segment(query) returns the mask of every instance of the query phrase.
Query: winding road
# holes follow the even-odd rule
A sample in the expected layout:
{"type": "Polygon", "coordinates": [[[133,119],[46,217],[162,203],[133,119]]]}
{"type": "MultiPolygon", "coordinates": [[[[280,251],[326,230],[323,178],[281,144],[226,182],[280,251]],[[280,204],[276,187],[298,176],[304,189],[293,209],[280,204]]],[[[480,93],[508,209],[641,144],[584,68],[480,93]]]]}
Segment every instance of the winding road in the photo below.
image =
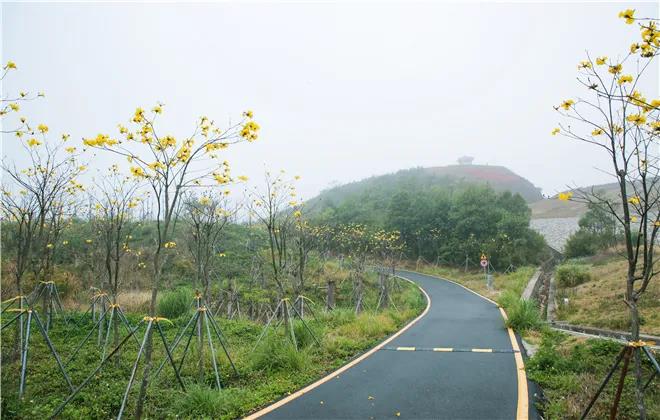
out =
{"type": "Polygon", "coordinates": [[[268,419],[365,419],[391,418],[434,419],[519,419],[536,418],[536,412],[530,412],[528,386],[518,343],[513,332],[504,326],[503,312],[492,302],[452,282],[413,272],[399,271],[399,276],[416,283],[426,293],[429,303],[425,311],[401,331],[354,361],[303,389],[248,417],[268,419]]]}

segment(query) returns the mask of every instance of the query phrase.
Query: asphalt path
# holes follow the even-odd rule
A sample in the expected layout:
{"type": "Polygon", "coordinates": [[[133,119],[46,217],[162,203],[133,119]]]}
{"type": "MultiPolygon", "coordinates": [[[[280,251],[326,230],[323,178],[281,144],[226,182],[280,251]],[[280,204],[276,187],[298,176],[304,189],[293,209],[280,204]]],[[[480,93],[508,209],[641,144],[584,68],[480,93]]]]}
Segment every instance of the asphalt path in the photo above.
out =
{"type": "Polygon", "coordinates": [[[376,352],[338,375],[263,415],[263,419],[356,419],[405,418],[426,419],[516,419],[518,403],[518,377],[512,344],[500,311],[495,305],[454,283],[417,273],[403,271],[398,274],[416,283],[430,296],[431,305],[427,313],[409,328],[376,352]]]}

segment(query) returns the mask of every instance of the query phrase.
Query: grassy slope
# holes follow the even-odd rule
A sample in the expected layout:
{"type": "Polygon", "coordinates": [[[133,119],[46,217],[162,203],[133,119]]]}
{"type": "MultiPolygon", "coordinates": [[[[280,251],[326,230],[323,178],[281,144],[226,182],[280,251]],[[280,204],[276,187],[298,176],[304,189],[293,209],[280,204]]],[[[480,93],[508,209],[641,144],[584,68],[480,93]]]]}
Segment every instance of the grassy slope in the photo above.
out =
{"type": "MultiPolygon", "coordinates": [[[[561,304],[557,315],[559,319],[573,324],[590,326],[625,331],[629,329],[629,320],[628,309],[623,300],[625,291],[626,263],[622,258],[613,255],[588,258],[580,262],[588,265],[591,275],[591,280],[576,287],[558,289],[558,301],[562,303],[564,297],[569,299],[568,305],[561,304]]],[[[647,290],[640,303],[640,311],[642,318],[642,325],[641,329],[644,333],[660,336],[660,278],[652,279],[647,290]]]]}
{"type": "MultiPolygon", "coordinates": [[[[316,346],[299,321],[295,327],[303,350],[296,352],[285,341],[282,331],[267,337],[255,351],[250,352],[264,326],[245,320],[218,320],[230,346],[230,351],[240,373],[239,378],[233,375],[226,360],[220,356],[223,388],[221,392],[207,386],[213,383],[212,369],[208,360],[203,386],[196,381],[195,349],[190,353],[182,371],[189,391],[185,394],[178,388],[173,374],[167,366],[149,391],[146,412],[150,418],[236,418],[296,390],[338,367],[395,331],[423,310],[425,303],[422,295],[416,287],[406,282],[397,282],[392,293],[396,308],[379,312],[367,311],[356,317],[351,309],[339,309],[329,313],[319,313],[319,321],[308,320],[315,334],[322,339],[322,346],[316,346]]],[[[65,384],[40,337],[35,335],[31,342],[29,373],[25,399],[21,402],[17,399],[18,381],[18,363],[2,365],[2,413],[4,418],[43,418],[49,416],[68,393],[65,384]]],[[[88,387],[67,407],[62,416],[68,418],[107,418],[117,414],[132,363],[137,352],[137,346],[131,339],[118,367],[108,364],[88,387]]],[[[81,327],[56,325],[51,334],[56,347],[65,360],[90,328],[90,322],[81,320],[81,327]]],[[[99,362],[99,348],[88,342],[69,369],[74,384],[79,384],[99,362]]],[[[188,318],[175,319],[175,326],[162,324],[170,343],[179,328],[188,318]]],[[[12,346],[13,328],[3,332],[3,356],[7,355],[12,346]]],[[[161,361],[165,356],[162,346],[156,346],[154,360],[161,361]]],[[[131,413],[137,392],[134,385],[127,413],[131,413]]],[[[139,316],[133,315],[130,320],[137,323],[139,316]]],[[[174,355],[178,359],[181,353],[181,346],[174,355]]]]}

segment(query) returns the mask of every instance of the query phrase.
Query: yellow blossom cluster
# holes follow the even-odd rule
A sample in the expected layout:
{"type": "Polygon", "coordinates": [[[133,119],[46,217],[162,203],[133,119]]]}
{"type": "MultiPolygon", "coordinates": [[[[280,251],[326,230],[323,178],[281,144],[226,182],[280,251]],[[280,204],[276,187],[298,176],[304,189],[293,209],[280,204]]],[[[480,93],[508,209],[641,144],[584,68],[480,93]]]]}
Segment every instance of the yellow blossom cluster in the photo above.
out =
{"type": "Polygon", "coordinates": [[[558,198],[561,201],[567,201],[571,199],[573,195],[573,192],[572,192],[568,191],[570,192],[565,192],[559,193],[558,198]]]}
{"type": "Polygon", "coordinates": [[[110,136],[105,134],[100,133],[94,138],[87,138],[83,139],[83,143],[88,146],[93,147],[105,147],[112,146],[118,143],[118,141],[114,139],[110,138],[110,136]]]}
{"type": "Polygon", "coordinates": [[[176,243],[172,241],[171,241],[164,243],[164,247],[167,249],[171,249],[176,248],[176,243]]]}
{"type": "Polygon", "coordinates": [[[245,139],[251,142],[257,140],[258,136],[258,132],[260,128],[259,124],[251,120],[244,123],[240,132],[240,136],[245,139]]]}

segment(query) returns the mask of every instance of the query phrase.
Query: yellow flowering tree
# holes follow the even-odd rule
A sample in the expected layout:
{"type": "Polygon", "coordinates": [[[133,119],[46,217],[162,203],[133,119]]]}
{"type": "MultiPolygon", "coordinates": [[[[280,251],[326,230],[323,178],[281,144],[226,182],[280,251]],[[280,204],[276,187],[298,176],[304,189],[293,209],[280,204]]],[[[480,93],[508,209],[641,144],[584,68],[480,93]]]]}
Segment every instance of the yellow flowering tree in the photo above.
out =
{"type": "Polygon", "coordinates": [[[389,281],[396,272],[396,266],[402,255],[404,248],[404,242],[402,241],[400,232],[396,231],[388,231],[380,229],[372,233],[374,244],[373,249],[375,256],[379,261],[378,267],[379,277],[379,284],[380,290],[378,307],[382,309],[387,308],[390,302],[389,287],[389,281]]]}
{"type": "MultiPolygon", "coordinates": [[[[125,257],[135,252],[131,249],[132,232],[135,226],[134,219],[134,211],[141,199],[136,195],[141,184],[133,179],[121,174],[117,165],[111,165],[100,177],[90,194],[92,209],[91,223],[96,233],[97,242],[94,247],[99,255],[105,273],[100,278],[99,290],[109,290],[113,307],[109,309],[110,313],[107,317],[112,324],[115,348],[120,344],[119,329],[122,314],[118,308],[118,297],[122,280],[122,270],[126,272],[125,257]]],[[[115,360],[118,365],[120,359],[120,355],[117,351],[115,360]]]]}
{"type": "Polygon", "coordinates": [[[289,243],[295,221],[299,214],[297,208],[300,204],[296,197],[295,179],[287,179],[284,171],[280,171],[276,176],[269,172],[265,173],[263,190],[255,188],[248,192],[249,199],[248,206],[250,213],[265,229],[268,235],[270,265],[272,269],[272,277],[277,289],[279,299],[285,298],[287,290],[287,280],[291,275],[289,243]]]}
{"type": "MultiPolygon", "coordinates": [[[[658,143],[660,132],[660,99],[647,98],[640,88],[645,73],[656,57],[660,46],[660,32],[654,19],[636,19],[634,10],[628,9],[618,14],[626,23],[639,25],[640,37],[630,48],[627,55],[620,61],[611,59],[606,56],[588,57],[578,65],[578,81],[585,88],[588,95],[574,99],[564,99],[554,109],[563,116],[565,122],[552,131],[552,135],[561,134],[571,139],[589,144],[605,155],[611,164],[607,171],[617,180],[618,192],[615,197],[593,190],[576,189],[559,195],[559,199],[579,201],[604,209],[612,215],[622,230],[628,267],[625,283],[625,301],[630,313],[630,329],[632,341],[639,341],[640,327],[639,303],[650,282],[659,271],[655,256],[655,248],[660,221],[660,173],[658,143]]],[[[641,418],[647,418],[644,405],[641,363],[641,350],[634,351],[636,386],[636,399],[641,418]]]]}
{"type": "MultiPolygon", "coordinates": [[[[151,287],[152,291],[149,312],[152,317],[156,315],[156,305],[165,253],[176,248],[176,243],[172,239],[173,229],[184,192],[192,188],[201,187],[225,188],[223,193],[228,194],[227,186],[235,181],[231,174],[229,162],[220,160],[222,150],[241,142],[252,142],[257,140],[260,127],[253,119],[253,111],[246,111],[238,122],[222,129],[206,116],[200,117],[190,135],[182,138],[160,132],[156,124],[165,107],[159,103],[149,111],[139,107],[135,111],[127,124],[118,124],[119,137],[102,133],[90,138],[83,139],[84,146],[119,156],[128,162],[130,176],[145,183],[151,191],[157,237],[152,261],[153,265],[151,287]]],[[[145,365],[136,410],[136,417],[141,417],[152,364],[152,337],[149,329],[145,351],[145,365]]]]}
{"type": "Polygon", "coordinates": [[[184,202],[184,217],[187,227],[188,235],[187,247],[195,265],[197,281],[203,291],[202,295],[207,305],[210,305],[210,280],[213,263],[225,255],[220,245],[223,229],[230,219],[236,212],[236,208],[230,208],[230,204],[226,196],[209,189],[200,195],[192,194],[188,195],[184,202]]]}

